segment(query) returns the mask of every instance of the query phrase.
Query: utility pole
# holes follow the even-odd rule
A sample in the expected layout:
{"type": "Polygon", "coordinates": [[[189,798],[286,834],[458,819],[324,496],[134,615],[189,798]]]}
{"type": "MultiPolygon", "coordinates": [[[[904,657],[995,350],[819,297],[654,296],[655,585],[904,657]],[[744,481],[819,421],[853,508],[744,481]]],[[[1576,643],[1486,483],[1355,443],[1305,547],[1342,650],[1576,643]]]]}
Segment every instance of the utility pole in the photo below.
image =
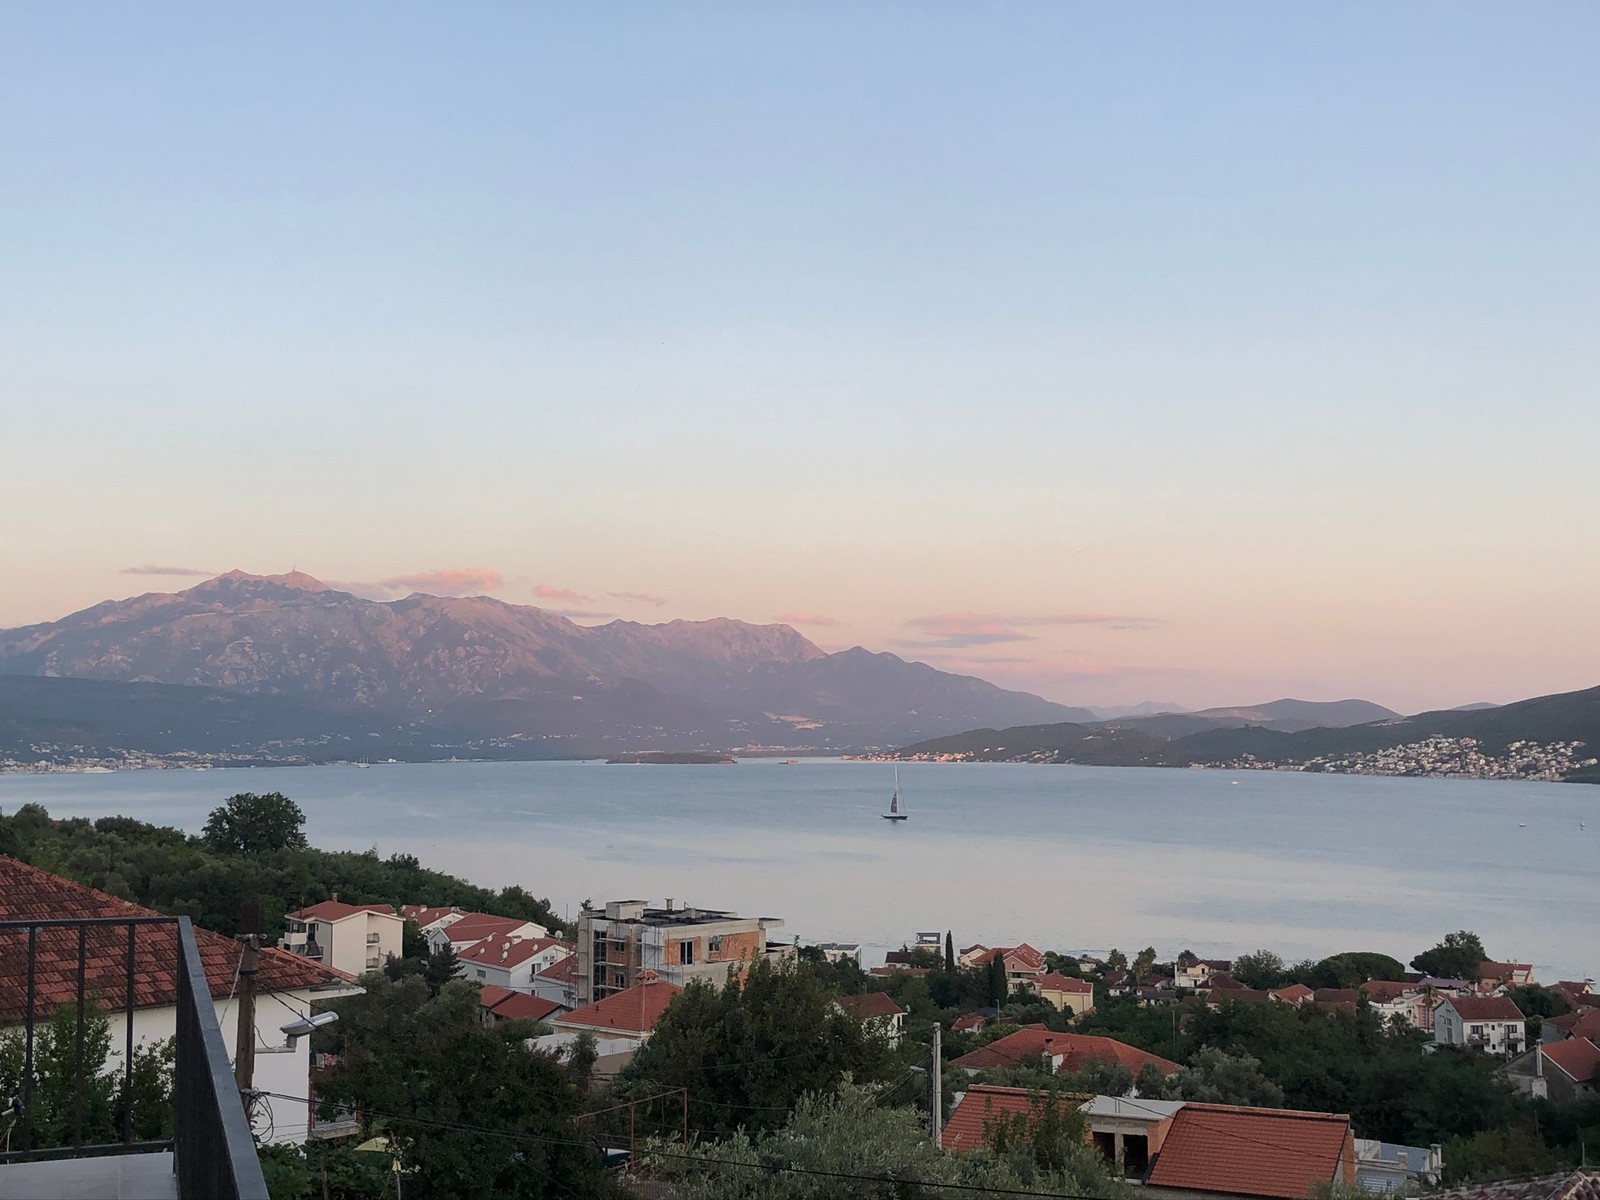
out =
{"type": "Polygon", "coordinates": [[[238,994],[239,1004],[236,1040],[235,1076],[237,1085],[243,1093],[252,1089],[255,1051],[255,993],[260,944],[258,933],[259,915],[255,905],[247,905],[244,911],[241,924],[245,932],[240,935],[241,951],[238,972],[238,994]]]}
{"type": "Polygon", "coordinates": [[[936,1148],[941,1147],[942,1124],[942,1025],[936,1022],[933,1026],[932,1057],[932,1068],[930,1074],[931,1093],[930,1104],[933,1143],[936,1148]]]}

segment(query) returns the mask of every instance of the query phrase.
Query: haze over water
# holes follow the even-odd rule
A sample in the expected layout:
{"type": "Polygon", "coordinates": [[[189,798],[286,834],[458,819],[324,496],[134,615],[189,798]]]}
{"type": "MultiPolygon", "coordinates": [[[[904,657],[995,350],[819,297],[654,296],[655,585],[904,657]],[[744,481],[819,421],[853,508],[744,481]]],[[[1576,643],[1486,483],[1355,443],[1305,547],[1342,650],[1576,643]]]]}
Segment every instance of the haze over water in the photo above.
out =
{"type": "Polygon", "coordinates": [[[956,940],[1079,950],[1155,948],[1165,957],[1184,949],[1229,956],[1266,945],[1291,960],[1356,949],[1386,951],[1403,962],[1457,927],[1478,931],[1492,954],[1534,962],[1539,980],[1592,976],[1600,959],[1600,790],[1573,785],[1240,772],[973,764],[906,764],[899,771],[912,819],[900,825],[879,819],[893,782],[890,765],[813,760],[794,765],[756,760],[729,766],[615,766],[596,763],[482,763],[0,776],[0,809],[39,801],[56,817],[124,814],[197,832],[208,810],[233,792],[282,790],[304,808],[313,845],[406,854],[484,885],[520,883],[568,913],[584,899],[649,898],[783,917],[785,937],[863,942],[869,965],[918,930],[953,930],[956,940]]]}

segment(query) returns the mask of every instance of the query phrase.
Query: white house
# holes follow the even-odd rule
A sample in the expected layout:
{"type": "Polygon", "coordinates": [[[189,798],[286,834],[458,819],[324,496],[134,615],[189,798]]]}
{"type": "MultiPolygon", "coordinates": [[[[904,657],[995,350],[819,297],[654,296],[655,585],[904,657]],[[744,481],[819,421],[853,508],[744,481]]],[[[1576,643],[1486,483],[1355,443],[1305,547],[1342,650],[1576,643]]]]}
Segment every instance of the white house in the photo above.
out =
{"type": "Polygon", "coordinates": [[[460,953],[457,974],[466,979],[515,991],[533,992],[533,978],[540,972],[573,955],[576,951],[572,944],[546,937],[527,938],[509,935],[490,935],[460,953]]]}
{"type": "Polygon", "coordinates": [[[549,938],[549,930],[536,922],[478,913],[456,913],[422,930],[431,952],[438,953],[447,946],[459,955],[489,937],[549,938]]]}
{"type": "Polygon", "coordinates": [[[533,976],[528,990],[535,996],[549,1000],[569,1011],[578,1007],[577,994],[577,974],[578,960],[575,954],[558,961],[553,965],[538,972],[533,976]]]}
{"type": "Polygon", "coordinates": [[[1472,1046],[1493,1054],[1516,1055],[1527,1045],[1525,1020],[1522,1013],[1509,998],[1502,996],[1449,996],[1440,1001],[1434,1011],[1435,1044],[1472,1046]]]}
{"type": "MultiPolygon", "coordinates": [[[[310,1014],[313,1005],[362,990],[346,976],[304,956],[269,947],[260,952],[256,978],[254,1088],[290,1097],[307,1097],[310,1084],[310,1038],[290,1041],[281,1028],[310,1014]]],[[[0,921],[148,917],[159,914],[0,855],[0,921]]],[[[139,1045],[174,1037],[177,1023],[177,948],[175,924],[135,926],[134,957],[133,1035],[139,1045]]],[[[120,1061],[125,1035],[127,926],[92,926],[85,938],[85,993],[103,1005],[109,1022],[113,1065],[120,1061]]],[[[224,1041],[232,1056],[238,1042],[237,972],[243,948],[237,940],[195,926],[194,933],[224,1041]]],[[[76,1001],[77,934],[72,930],[44,929],[37,936],[35,1017],[47,1017],[57,1005],[76,1001]]],[[[252,1111],[256,1131],[265,1141],[299,1143],[307,1137],[309,1105],[302,1100],[262,1097],[252,1111]]],[[[27,1011],[26,977],[18,967],[26,958],[14,936],[0,940],[0,1028],[22,1025],[27,1011]]]]}
{"type": "Polygon", "coordinates": [[[325,965],[354,976],[380,969],[389,956],[400,957],[402,953],[404,923],[391,906],[382,904],[358,905],[340,902],[336,893],[329,900],[286,915],[286,933],[279,941],[280,948],[319,961],[325,965]]]}
{"type": "Polygon", "coordinates": [[[857,1017],[865,1025],[882,1033],[891,1047],[898,1046],[904,1033],[907,1012],[885,992],[875,992],[866,994],[840,996],[836,1002],[839,1008],[857,1017]]]}

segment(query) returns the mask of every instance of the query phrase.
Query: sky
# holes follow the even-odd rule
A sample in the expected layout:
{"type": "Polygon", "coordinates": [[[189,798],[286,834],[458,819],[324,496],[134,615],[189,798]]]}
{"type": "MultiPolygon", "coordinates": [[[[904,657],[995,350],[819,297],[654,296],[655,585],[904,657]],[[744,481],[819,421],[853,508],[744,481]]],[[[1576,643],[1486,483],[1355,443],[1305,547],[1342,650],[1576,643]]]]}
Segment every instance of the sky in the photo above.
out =
{"type": "Polygon", "coordinates": [[[1600,77],[1594,4],[882,4],[474,4],[6,6],[0,30],[0,627],[49,620],[106,598],[181,587],[219,570],[304,571],[381,596],[462,590],[607,619],[785,619],[829,649],[861,644],[1079,704],[1214,704],[1362,696],[1408,712],[1600,684],[1600,77]]]}

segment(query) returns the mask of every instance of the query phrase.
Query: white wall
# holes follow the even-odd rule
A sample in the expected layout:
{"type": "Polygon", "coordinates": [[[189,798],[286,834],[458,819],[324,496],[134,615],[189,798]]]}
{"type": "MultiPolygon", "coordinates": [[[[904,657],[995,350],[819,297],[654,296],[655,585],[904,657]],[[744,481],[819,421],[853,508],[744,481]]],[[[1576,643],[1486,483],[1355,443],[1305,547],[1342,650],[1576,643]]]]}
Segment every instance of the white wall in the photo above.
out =
{"type": "MultiPolygon", "coordinates": [[[[309,1095],[310,1037],[299,1038],[292,1049],[284,1049],[287,1040],[280,1028],[310,1012],[311,992],[266,993],[257,997],[255,1018],[256,1052],[253,1083],[255,1088],[297,1098],[309,1095]]],[[[307,1136],[309,1109],[307,1103],[275,1098],[262,1099],[252,1126],[261,1138],[274,1142],[303,1142],[307,1136]]],[[[176,1006],[164,1006],[135,1010],[134,1029],[135,1041],[143,1045],[176,1036],[176,1006]]],[[[234,1061],[238,1019],[237,1000],[217,999],[213,1002],[231,1065],[234,1061]]],[[[125,1035],[122,1012],[109,1013],[113,1068],[120,1071],[125,1035]]],[[[344,993],[316,993],[320,1002],[344,993]]]]}

